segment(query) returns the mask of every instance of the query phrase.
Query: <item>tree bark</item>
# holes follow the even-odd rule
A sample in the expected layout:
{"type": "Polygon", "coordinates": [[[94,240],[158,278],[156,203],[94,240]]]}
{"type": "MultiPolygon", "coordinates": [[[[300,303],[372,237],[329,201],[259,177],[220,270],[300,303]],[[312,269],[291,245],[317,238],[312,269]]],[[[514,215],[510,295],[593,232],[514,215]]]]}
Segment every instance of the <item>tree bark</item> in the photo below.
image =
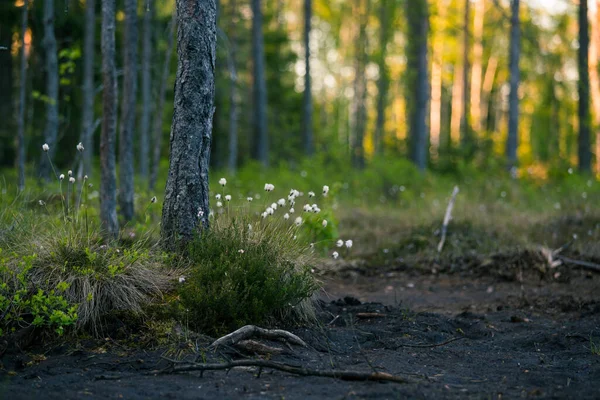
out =
{"type": "Polygon", "coordinates": [[[144,180],[148,178],[150,165],[149,151],[150,147],[150,117],[152,109],[151,87],[152,43],[152,31],[154,0],[147,0],[146,7],[144,7],[144,11],[142,41],[141,81],[142,112],[140,121],[139,153],[139,167],[140,175],[144,180]]]}
{"type": "Polygon", "coordinates": [[[56,152],[59,121],[58,108],[59,80],[57,44],[54,29],[54,0],[45,0],[43,13],[44,37],[43,45],[45,50],[46,60],[46,95],[48,99],[46,105],[46,124],[44,132],[44,140],[49,146],[49,150],[46,154],[42,153],[39,168],[39,175],[42,180],[49,181],[51,170],[50,160],[53,160],[56,152]]]}
{"type": "Polygon", "coordinates": [[[481,114],[482,126],[485,131],[489,133],[490,127],[488,126],[489,114],[489,106],[497,69],[498,63],[498,59],[495,55],[491,55],[487,63],[486,70],[484,76],[482,88],[481,103],[481,114]]]}
{"type": "Polygon", "coordinates": [[[82,107],[82,124],[80,136],[80,141],[83,145],[85,150],[81,155],[77,173],[80,183],[84,174],[92,175],[92,156],[94,153],[93,145],[94,108],[94,67],[95,45],[95,10],[96,0],[86,0],[84,38],[83,61],[82,107]]]}
{"type": "Polygon", "coordinates": [[[473,63],[471,73],[471,91],[470,100],[471,98],[470,112],[472,120],[472,126],[477,135],[481,136],[482,123],[481,116],[481,97],[483,64],[483,32],[485,12],[485,0],[477,0],[475,6],[474,26],[473,33],[474,40],[473,53],[473,63]]]}
{"type": "Polygon", "coordinates": [[[304,0],[304,46],[305,52],[304,56],[305,68],[304,84],[303,103],[303,135],[304,153],[308,156],[312,156],[314,152],[314,148],[312,118],[313,114],[311,82],[310,61],[310,37],[311,29],[312,7],[312,0],[304,0]]]}
{"type": "Polygon", "coordinates": [[[588,10],[587,1],[580,1],[578,17],[579,21],[579,39],[578,62],[579,77],[578,84],[579,99],[578,110],[579,127],[578,146],[578,167],[581,172],[591,172],[590,133],[590,112],[589,95],[590,91],[588,67],[589,35],[588,10]]]}
{"type": "Polygon", "coordinates": [[[379,75],[377,85],[378,92],[377,103],[377,115],[374,139],[375,145],[375,153],[380,155],[383,154],[383,145],[385,134],[385,115],[388,102],[389,80],[389,73],[386,62],[387,51],[387,45],[389,41],[390,32],[389,25],[389,21],[393,19],[393,15],[387,15],[391,13],[389,0],[381,0],[379,13],[380,31],[380,53],[378,59],[379,75]]]}
{"type": "Polygon", "coordinates": [[[121,215],[127,222],[134,217],[134,184],[133,135],[135,127],[136,111],[137,69],[137,46],[138,42],[137,21],[137,0],[125,0],[124,57],[123,99],[121,113],[121,121],[119,139],[119,202],[121,215]]]}
{"type": "Polygon", "coordinates": [[[103,117],[100,147],[101,174],[100,195],[100,215],[103,229],[108,237],[116,238],[119,231],[119,225],[116,210],[116,182],[115,147],[117,116],[117,81],[115,61],[115,0],[102,0],[102,39],[101,43],[102,51],[103,86],[103,117]]]}
{"type": "Polygon", "coordinates": [[[443,1],[438,12],[438,18],[439,22],[438,31],[434,34],[433,45],[431,75],[431,90],[430,123],[430,137],[431,153],[432,157],[438,157],[441,139],[442,115],[442,105],[443,71],[444,37],[446,22],[446,15],[448,7],[447,2],[443,1]]]}
{"type": "Polygon", "coordinates": [[[509,169],[517,164],[518,133],[519,117],[519,100],[518,93],[520,81],[520,69],[519,65],[520,55],[520,21],[519,16],[520,0],[512,0],[511,5],[511,29],[510,52],[510,83],[509,106],[509,123],[506,150],[508,165],[509,169]]]}
{"type": "Polygon", "coordinates": [[[239,98],[238,87],[237,64],[236,53],[237,55],[237,40],[236,25],[239,20],[237,17],[237,5],[235,0],[231,0],[231,11],[229,39],[229,59],[230,81],[230,104],[229,115],[228,168],[231,174],[234,174],[237,168],[238,150],[238,123],[239,113],[238,108],[239,98]]]}
{"type": "Polygon", "coordinates": [[[367,61],[366,46],[367,39],[366,30],[370,4],[370,0],[355,0],[355,15],[358,15],[359,20],[358,33],[356,41],[355,54],[355,65],[354,94],[352,104],[353,128],[350,142],[351,146],[351,157],[352,165],[356,168],[363,168],[365,164],[364,149],[364,137],[366,126],[366,120],[367,116],[366,109],[367,82],[366,81],[365,70],[367,61]]]}
{"type": "Polygon", "coordinates": [[[594,126],[596,141],[595,156],[596,154],[596,173],[600,175],[600,77],[598,71],[598,63],[600,55],[600,28],[599,24],[600,12],[600,0],[596,0],[596,9],[595,14],[591,16],[591,38],[589,58],[589,67],[591,94],[594,126]]]}
{"type": "Polygon", "coordinates": [[[21,41],[20,58],[20,76],[19,99],[19,106],[17,126],[18,126],[17,139],[18,188],[22,192],[25,188],[25,165],[26,161],[25,142],[25,105],[26,97],[27,75],[27,58],[25,38],[28,27],[28,14],[29,0],[25,0],[22,7],[22,21],[20,43],[21,41]]]}
{"type": "Polygon", "coordinates": [[[428,138],[427,131],[427,115],[430,91],[429,91],[428,68],[427,54],[428,50],[427,42],[429,26],[429,16],[427,0],[420,0],[416,2],[406,2],[406,12],[409,36],[407,55],[407,69],[409,76],[407,80],[408,90],[407,113],[409,125],[410,158],[421,171],[425,170],[427,163],[428,138]]]}
{"type": "Polygon", "coordinates": [[[153,153],[150,178],[149,189],[153,190],[156,184],[161,157],[162,141],[163,134],[162,130],[164,115],[164,105],[169,76],[175,31],[177,24],[177,13],[173,10],[172,18],[169,24],[168,32],[167,45],[166,49],[157,102],[156,112],[154,114],[152,130],[153,134],[153,153]]]}
{"type": "Polygon", "coordinates": [[[253,89],[254,111],[253,119],[254,141],[254,158],[260,162],[264,166],[268,166],[269,162],[269,142],[267,126],[267,93],[265,73],[265,62],[263,28],[263,19],[260,0],[251,0],[252,16],[252,47],[253,69],[253,89]]]}
{"type": "Polygon", "coordinates": [[[209,205],[209,165],[212,125],[214,106],[216,48],[216,0],[177,0],[178,30],[178,63],[175,87],[174,113],[170,139],[170,164],[162,215],[161,234],[164,247],[172,250],[192,239],[199,228],[208,229],[209,205]]]}
{"type": "Polygon", "coordinates": [[[462,83],[463,86],[462,91],[462,105],[463,103],[461,118],[460,122],[461,142],[462,147],[464,148],[470,144],[471,138],[471,131],[469,109],[470,99],[470,93],[469,89],[470,85],[469,80],[470,64],[469,60],[470,42],[470,33],[469,29],[470,23],[470,0],[465,0],[464,15],[463,49],[463,53],[462,74],[463,72],[462,83]]]}

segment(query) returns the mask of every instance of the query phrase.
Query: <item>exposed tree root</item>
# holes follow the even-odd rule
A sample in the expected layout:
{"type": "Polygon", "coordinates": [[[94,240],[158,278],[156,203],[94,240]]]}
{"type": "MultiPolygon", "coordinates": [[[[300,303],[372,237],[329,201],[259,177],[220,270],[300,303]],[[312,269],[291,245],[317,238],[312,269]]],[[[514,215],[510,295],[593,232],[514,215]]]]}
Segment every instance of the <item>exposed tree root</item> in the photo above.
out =
{"type": "Polygon", "coordinates": [[[276,329],[271,330],[262,328],[252,325],[247,325],[239,329],[214,341],[209,347],[209,349],[215,349],[221,346],[231,346],[243,340],[249,339],[253,337],[259,337],[271,340],[284,340],[297,345],[305,347],[307,346],[305,342],[297,336],[287,331],[276,329]]]}

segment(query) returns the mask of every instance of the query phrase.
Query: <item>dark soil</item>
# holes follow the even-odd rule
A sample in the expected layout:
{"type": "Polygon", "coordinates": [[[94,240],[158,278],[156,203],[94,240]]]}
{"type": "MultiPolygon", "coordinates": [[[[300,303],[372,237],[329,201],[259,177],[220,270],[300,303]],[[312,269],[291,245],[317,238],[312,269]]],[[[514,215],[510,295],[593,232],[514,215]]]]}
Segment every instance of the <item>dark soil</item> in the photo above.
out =
{"type": "Polygon", "coordinates": [[[283,348],[285,352],[265,358],[298,366],[321,370],[381,371],[407,378],[412,383],[349,382],[329,378],[296,376],[281,372],[251,368],[206,372],[156,373],[170,364],[160,356],[188,360],[197,355],[209,363],[254,356],[231,352],[202,352],[209,339],[181,340],[179,346],[144,351],[110,339],[63,346],[50,350],[32,349],[26,352],[8,351],[1,360],[3,367],[0,371],[0,399],[159,398],[327,398],[432,398],[561,398],[600,399],[600,354],[594,354],[592,348],[600,345],[600,275],[578,270],[568,274],[568,279],[553,279],[523,270],[521,265],[518,277],[507,278],[489,266],[490,273],[468,274],[394,268],[371,269],[366,275],[359,268],[327,275],[324,279],[325,286],[319,327],[290,329],[308,343],[308,348],[265,342],[283,348]]]}

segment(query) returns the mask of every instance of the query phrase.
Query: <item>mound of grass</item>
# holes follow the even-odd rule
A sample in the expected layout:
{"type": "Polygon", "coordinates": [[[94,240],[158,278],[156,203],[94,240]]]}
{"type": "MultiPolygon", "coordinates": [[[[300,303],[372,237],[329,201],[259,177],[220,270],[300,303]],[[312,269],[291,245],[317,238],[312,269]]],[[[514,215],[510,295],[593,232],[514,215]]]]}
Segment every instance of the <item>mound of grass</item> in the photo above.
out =
{"type": "Polygon", "coordinates": [[[215,224],[210,231],[203,232],[189,246],[189,257],[191,265],[179,289],[180,303],[188,315],[190,324],[203,332],[220,334],[247,324],[285,324],[310,321],[314,316],[313,304],[310,299],[318,285],[311,272],[312,255],[310,247],[304,247],[294,240],[295,226],[287,227],[280,221],[275,220],[252,226],[244,219],[234,219],[229,223],[215,224]]]}

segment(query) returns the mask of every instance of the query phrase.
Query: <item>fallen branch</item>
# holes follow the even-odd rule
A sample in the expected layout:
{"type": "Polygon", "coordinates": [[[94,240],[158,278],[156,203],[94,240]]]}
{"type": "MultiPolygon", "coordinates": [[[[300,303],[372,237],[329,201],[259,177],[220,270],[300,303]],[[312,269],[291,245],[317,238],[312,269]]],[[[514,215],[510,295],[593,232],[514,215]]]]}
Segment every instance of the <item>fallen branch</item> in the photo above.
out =
{"type": "Polygon", "coordinates": [[[449,223],[451,219],[452,212],[456,198],[457,194],[458,194],[459,190],[458,186],[455,186],[452,193],[450,200],[447,207],[442,227],[441,234],[441,239],[437,249],[439,254],[442,250],[445,242],[447,232],[447,228],[449,223]]]}
{"type": "Polygon", "coordinates": [[[260,354],[264,355],[269,354],[281,354],[284,350],[281,348],[269,346],[260,342],[252,340],[243,340],[235,344],[235,347],[246,352],[254,354],[260,354]]]}
{"type": "Polygon", "coordinates": [[[247,325],[239,329],[214,341],[209,347],[211,349],[215,349],[220,346],[231,346],[241,341],[254,337],[260,337],[271,340],[286,340],[294,344],[307,347],[306,343],[297,336],[287,331],[278,329],[270,330],[251,325],[247,325]]]}
{"type": "Polygon", "coordinates": [[[384,381],[398,383],[412,383],[414,382],[402,377],[383,372],[374,372],[366,373],[355,371],[342,370],[334,371],[323,371],[305,368],[277,362],[262,360],[239,360],[223,363],[193,363],[186,365],[176,365],[180,363],[174,363],[173,367],[169,369],[160,371],[153,371],[153,374],[170,372],[173,373],[195,371],[222,370],[227,370],[238,367],[259,367],[259,373],[262,368],[268,368],[302,376],[314,376],[331,378],[350,381],[384,381]]]}
{"type": "Polygon", "coordinates": [[[570,263],[578,266],[584,269],[594,272],[600,273],[600,264],[593,263],[591,262],[572,259],[564,256],[556,256],[561,260],[566,263],[570,263]]]}

